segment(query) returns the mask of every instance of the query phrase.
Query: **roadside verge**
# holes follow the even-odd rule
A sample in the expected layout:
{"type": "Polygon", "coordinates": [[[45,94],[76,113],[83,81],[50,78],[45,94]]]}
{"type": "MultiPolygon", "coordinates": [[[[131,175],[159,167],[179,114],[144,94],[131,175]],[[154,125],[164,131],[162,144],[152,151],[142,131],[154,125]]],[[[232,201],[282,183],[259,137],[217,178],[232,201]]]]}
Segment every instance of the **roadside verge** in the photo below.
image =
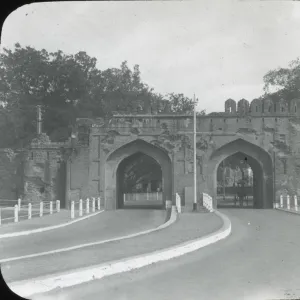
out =
{"type": "Polygon", "coordinates": [[[294,214],[299,215],[300,215],[300,211],[286,209],[284,208],[276,208],[276,210],[280,211],[284,211],[285,212],[294,214]]]}
{"type": "MultiPolygon", "coordinates": [[[[2,234],[0,235],[0,239],[8,238],[26,235],[43,232],[46,231],[64,227],[84,220],[99,214],[103,212],[105,210],[101,210],[94,213],[78,218],[74,220],[70,220],[59,224],[50,226],[38,228],[31,230],[25,230],[21,231],[13,232],[2,234]]],[[[54,215],[53,215],[54,217],[56,216],[54,215]]]]}

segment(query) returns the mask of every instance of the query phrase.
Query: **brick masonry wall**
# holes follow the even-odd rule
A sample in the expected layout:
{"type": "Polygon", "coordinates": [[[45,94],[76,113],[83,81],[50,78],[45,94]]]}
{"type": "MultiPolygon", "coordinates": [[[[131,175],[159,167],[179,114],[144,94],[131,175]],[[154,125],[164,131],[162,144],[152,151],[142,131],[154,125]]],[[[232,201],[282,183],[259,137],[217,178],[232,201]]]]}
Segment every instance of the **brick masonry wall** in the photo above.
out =
{"type": "Polygon", "coordinates": [[[57,173],[60,166],[60,161],[62,157],[59,149],[51,149],[40,147],[28,150],[25,158],[24,171],[24,201],[33,203],[41,201],[53,201],[58,199],[57,182],[56,178],[58,174],[57,173]]]}
{"type": "MultiPolygon", "coordinates": [[[[300,156],[296,152],[300,154],[300,124],[298,129],[293,132],[290,127],[291,127],[290,117],[286,117],[285,114],[261,116],[258,114],[244,116],[228,114],[223,116],[213,117],[208,116],[197,118],[197,125],[198,131],[206,132],[197,136],[197,170],[198,192],[207,191],[207,181],[209,178],[206,167],[210,156],[215,150],[229,142],[240,138],[245,140],[264,149],[268,152],[273,161],[273,150],[275,150],[276,190],[281,194],[283,190],[288,189],[290,193],[299,193],[300,171],[300,156]],[[284,151],[285,147],[290,149],[290,151],[284,151]],[[272,144],[275,137],[275,145],[272,144]]],[[[193,152],[191,147],[182,147],[178,138],[172,140],[171,136],[177,133],[182,136],[187,136],[191,146],[193,138],[191,134],[185,134],[184,131],[193,131],[192,117],[170,116],[155,118],[144,116],[135,117],[135,115],[121,119],[113,118],[106,127],[92,128],[92,135],[101,134],[101,149],[106,154],[137,138],[139,138],[162,147],[171,153],[175,152],[175,189],[183,199],[185,186],[193,186],[193,152]]],[[[91,154],[96,157],[99,150],[97,143],[95,143],[91,150],[91,154]]],[[[90,161],[90,168],[93,176],[98,172],[94,162],[90,161]]],[[[96,124],[98,120],[94,120],[96,124]]]]}
{"type": "MultiPolygon", "coordinates": [[[[90,140],[90,146],[78,148],[78,152],[70,161],[69,178],[67,194],[70,199],[85,198],[98,193],[102,195],[105,188],[105,160],[108,153],[135,139],[139,138],[163,148],[170,154],[174,153],[175,190],[181,197],[184,205],[184,188],[193,186],[193,167],[192,134],[184,132],[193,130],[192,116],[161,115],[156,117],[146,116],[114,117],[113,119],[104,121],[104,127],[100,126],[91,127],[90,140]]],[[[285,192],[300,195],[300,128],[299,115],[287,117],[284,113],[276,115],[270,113],[265,116],[253,112],[252,115],[242,115],[231,113],[215,116],[197,117],[197,130],[205,133],[197,135],[197,167],[198,193],[207,191],[209,176],[207,172],[207,165],[213,151],[231,141],[240,138],[265,149],[273,159],[273,150],[275,150],[276,190],[278,195],[285,192]],[[276,144],[272,145],[275,136],[276,144]]],[[[27,201],[53,200],[57,199],[59,181],[57,179],[60,166],[59,160],[63,158],[60,151],[61,144],[49,142],[47,146],[33,146],[26,154],[23,160],[20,156],[10,157],[2,151],[0,155],[0,198],[10,198],[15,199],[23,190],[27,201]],[[45,192],[40,191],[44,186],[45,192]]],[[[96,125],[99,119],[89,122],[96,125]]]]}
{"type": "Polygon", "coordinates": [[[89,193],[88,183],[89,181],[89,148],[80,148],[77,153],[75,157],[73,157],[70,163],[70,183],[69,192],[70,198],[76,201],[80,198],[84,198],[88,197],[89,193]]]}

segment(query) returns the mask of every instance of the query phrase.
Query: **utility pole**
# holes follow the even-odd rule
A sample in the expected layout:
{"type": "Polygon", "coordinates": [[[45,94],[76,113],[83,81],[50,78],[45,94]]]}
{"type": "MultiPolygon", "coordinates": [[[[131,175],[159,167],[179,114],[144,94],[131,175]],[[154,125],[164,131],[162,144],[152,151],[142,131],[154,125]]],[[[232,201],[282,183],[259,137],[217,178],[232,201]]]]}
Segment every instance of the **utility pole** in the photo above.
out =
{"type": "Polygon", "coordinates": [[[41,128],[42,126],[41,111],[41,107],[39,104],[37,107],[37,133],[38,135],[41,134],[42,130],[41,128]]]}
{"type": "Polygon", "coordinates": [[[222,163],[223,165],[223,199],[225,202],[225,164],[224,159],[222,163]]]}
{"type": "Polygon", "coordinates": [[[273,132],[273,207],[276,203],[276,161],[275,146],[275,142],[276,124],[275,124],[273,132]]]}
{"type": "Polygon", "coordinates": [[[196,106],[195,93],[194,95],[194,129],[193,133],[194,139],[194,159],[194,198],[193,207],[193,211],[197,211],[197,166],[196,155],[197,151],[196,146],[196,137],[197,133],[196,128],[196,106]]]}

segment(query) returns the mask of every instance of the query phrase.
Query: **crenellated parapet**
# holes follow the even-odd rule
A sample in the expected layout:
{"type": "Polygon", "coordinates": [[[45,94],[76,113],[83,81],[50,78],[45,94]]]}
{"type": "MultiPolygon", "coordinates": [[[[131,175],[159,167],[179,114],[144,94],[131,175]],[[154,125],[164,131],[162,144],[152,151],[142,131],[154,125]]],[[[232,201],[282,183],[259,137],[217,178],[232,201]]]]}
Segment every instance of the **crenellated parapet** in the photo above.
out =
{"type": "Polygon", "coordinates": [[[295,116],[299,116],[300,118],[300,99],[292,99],[289,104],[288,110],[289,108],[290,114],[291,114],[295,116]]]}
{"type": "Polygon", "coordinates": [[[250,105],[249,106],[249,101],[245,99],[242,99],[238,101],[237,107],[237,111],[239,115],[247,115],[249,113],[249,109],[250,105]]]}
{"type": "Polygon", "coordinates": [[[227,99],[225,102],[225,112],[228,113],[236,113],[237,108],[236,101],[232,99],[227,99]]]}
{"type": "Polygon", "coordinates": [[[262,115],[262,100],[260,99],[253,99],[250,104],[250,109],[249,114],[252,116],[258,116],[262,115]]]}
{"type": "Polygon", "coordinates": [[[267,97],[262,100],[262,114],[267,116],[268,115],[272,115],[274,112],[274,107],[273,100],[269,97],[267,97]]]}
{"type": "Polygon", "coordinates": [[[300,99],[294,99],[287,102],[285,99],[272,96],[263,97],[254,99],[250,102],[245,99],[241,99],[236,103],[234,99],[229,99],[225,101],[225,113],[231,115],[237,115],[238,117],[245,116],[261,117],[272,116],[278,116],[276,117],[285,116],[300,116],[300,99]]]}

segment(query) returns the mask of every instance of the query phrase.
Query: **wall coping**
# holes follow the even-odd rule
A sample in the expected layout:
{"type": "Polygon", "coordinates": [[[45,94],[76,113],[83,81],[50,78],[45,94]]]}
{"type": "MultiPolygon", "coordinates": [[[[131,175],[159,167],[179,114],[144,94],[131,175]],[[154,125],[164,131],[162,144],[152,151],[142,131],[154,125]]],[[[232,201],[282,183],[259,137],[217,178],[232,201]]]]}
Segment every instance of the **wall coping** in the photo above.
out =
{"type": "MultiPolygon", "coordinates": [[[[270,118],[289,118],[297,116],[293,114],[281,114],[263,115],[265,114],[257,115],[243,115],[232,113],[228,114],[224,113],[225,114],[211,115],[206,115],[196,116],[197,119],[205,119],[232,118],[237,118],[241,119],[246,118],[270,118]]],[[[138,114],[136,115],[114,115],[109,119],[117,118],[115,119],[122,118],[156,118],[154,119],[163,118],[168,118],[172,119],[181,118],[193,118],[193,115],[185,115],[165,114],[161,114],[157,115],[151,114],[138,114]]],[[[93,121],[102,120],[100,119],[102,118],[77,118],[76,121],[80,121],[84,120],[93,121]]],[[[105,120],[105,118],[102,119],[103,120],[105,120]]]]}

